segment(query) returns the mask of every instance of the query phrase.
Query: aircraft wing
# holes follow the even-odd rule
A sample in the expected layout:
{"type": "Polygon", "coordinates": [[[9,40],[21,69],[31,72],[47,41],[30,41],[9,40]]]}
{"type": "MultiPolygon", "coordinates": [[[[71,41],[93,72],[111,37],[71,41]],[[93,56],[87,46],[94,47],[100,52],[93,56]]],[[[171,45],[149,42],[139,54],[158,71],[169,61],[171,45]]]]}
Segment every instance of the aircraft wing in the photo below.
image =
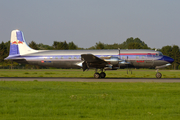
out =
{"type": "Polygon", "coordinates": [[[82,54],[81,57],[82,60],[85,61],[86,61],[90,63],[106,63],[107,65],[107,62],[102,59],[97,57],[92,54],[82,54]]]}
{"type": "Polygon", "coordinates": [[[106,64],[109,64],[107,62],[102,59],[97,57],[92,54],[83,54],[82,53],[81,58],[84,62],[83,63],[83,71],[86,71],[84,70],[89,69],[89,67],[101,68],[106,66],[106,64]]]}

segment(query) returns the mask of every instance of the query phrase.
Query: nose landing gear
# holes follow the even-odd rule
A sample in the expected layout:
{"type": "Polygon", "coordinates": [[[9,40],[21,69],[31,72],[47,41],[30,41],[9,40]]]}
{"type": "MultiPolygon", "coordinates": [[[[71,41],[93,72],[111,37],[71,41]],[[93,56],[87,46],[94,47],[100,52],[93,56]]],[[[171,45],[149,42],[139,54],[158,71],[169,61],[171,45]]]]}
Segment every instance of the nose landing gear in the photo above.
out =
{"type": "Polygon", "coordinates": [[[160,79],[162,76],[162,74],[160,72],[159,73],[157,68],[156,78],[160,79]]]}

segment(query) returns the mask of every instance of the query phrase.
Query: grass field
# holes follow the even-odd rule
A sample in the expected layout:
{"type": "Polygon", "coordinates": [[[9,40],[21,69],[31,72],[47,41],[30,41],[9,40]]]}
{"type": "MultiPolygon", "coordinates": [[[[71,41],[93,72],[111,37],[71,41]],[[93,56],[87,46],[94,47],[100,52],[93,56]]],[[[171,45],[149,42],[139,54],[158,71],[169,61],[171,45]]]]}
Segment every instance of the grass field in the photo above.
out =
{"type": "MultiPolygon", "coordinates": [[[[94,70],[91,70],[83,72],[82,69],[49,69],[31,70],[27,69],[23,70],[22,69],[18,70],[19,69],[13,70],[5,69],[1,69],[0,72],[0,77],[82,77],[93,78],[94,72],[94,70]]],[[[123,70],[118,70],[110,71],[106,71],[107,76],[105,77],[108,78],[156,78],[155,76],[156,72],[155,70],[141,69],[137,70],[133,69],[132,71],[132,75],[129,71],[129,74],[127,74],[127,70],[125,69],[123,70]]],[[[178,70],[160,70],[160,71],[162,74],[162,78],[180,78],[180,71],[178,70]]]]}
{"type": "Polygon", "coordinates": [[[78,119],[91,120],[178,120],[180,117],[180,97],[179,93],[180,89],[180,83],[118,83],[78,82],[40,82],[36,81],[23,82],[17,81],[0,81],[0,119],[3,120],[69,120],[73,119],[80,120],[78,119]]]}

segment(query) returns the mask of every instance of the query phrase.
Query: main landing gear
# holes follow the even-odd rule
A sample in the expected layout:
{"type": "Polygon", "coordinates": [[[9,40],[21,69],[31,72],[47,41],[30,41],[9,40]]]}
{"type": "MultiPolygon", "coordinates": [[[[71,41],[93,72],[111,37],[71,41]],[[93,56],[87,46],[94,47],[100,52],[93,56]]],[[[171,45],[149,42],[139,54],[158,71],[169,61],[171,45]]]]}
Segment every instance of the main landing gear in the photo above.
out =
{"type": "Polygon", "coordinates": [[[158,73],[158,69],[157,68],[156,78],[158,78],[158,79],[162,77],[162,75],[159,71],[158,73]]]}
{"type": "Polygon", "coordinates": [[[101,68],[101,73],[98,73],[96,68],[94,75],[94,78],[97,78],[95,79],[100,78],[105,78],[106,77],[106,73],[102,71],[104,70],[102,69],[101,68]]]}

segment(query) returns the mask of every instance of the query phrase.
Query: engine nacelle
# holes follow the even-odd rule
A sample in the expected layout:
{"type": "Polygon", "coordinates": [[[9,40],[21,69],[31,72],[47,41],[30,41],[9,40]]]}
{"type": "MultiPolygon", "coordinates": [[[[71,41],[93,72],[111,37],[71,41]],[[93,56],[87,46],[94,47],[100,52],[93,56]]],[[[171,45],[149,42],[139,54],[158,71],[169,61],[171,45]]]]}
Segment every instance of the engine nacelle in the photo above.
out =
{"type": "Polygon", "coordinates": [[[122,61],[117,57],[111,57],[108,59],[104,59],[104,61],[105,61],[114,66],[115,66],[119,65],[119,61],[122,61]]]}
{"type": "Polygon", "coordinates": [[[116,67],[108,66],[103,69],[108,70],[116,70],[120,68],[118,67],[116,67]]]}

